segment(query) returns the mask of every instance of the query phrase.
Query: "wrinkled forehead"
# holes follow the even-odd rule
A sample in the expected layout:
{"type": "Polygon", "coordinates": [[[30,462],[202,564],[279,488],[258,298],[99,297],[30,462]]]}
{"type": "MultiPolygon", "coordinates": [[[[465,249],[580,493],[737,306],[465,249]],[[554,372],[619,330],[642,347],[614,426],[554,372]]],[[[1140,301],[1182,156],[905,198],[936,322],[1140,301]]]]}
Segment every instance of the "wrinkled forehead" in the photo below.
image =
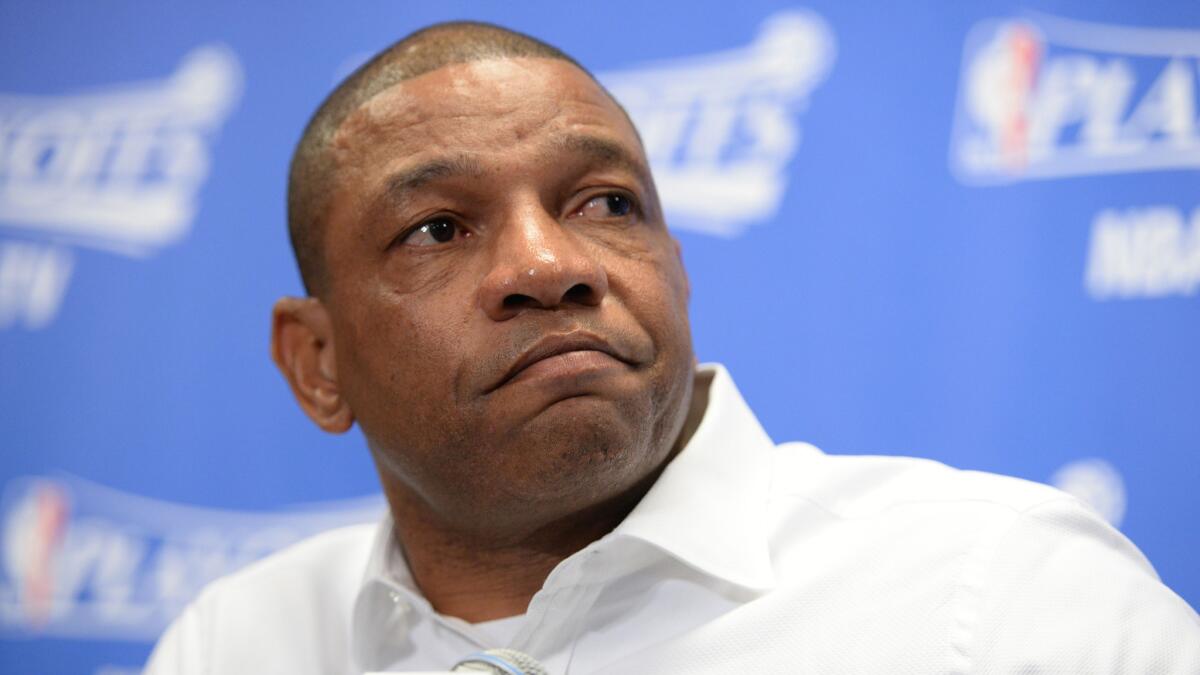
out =
{"type": "Polygon", "coordinates": [[[557,59],[524,57],[482,60],[448,65],[396,84],[373,97],[345,118],[335,133],[332,145],[338,165],[352,164],[367,155],[384,152],[451,151],[458,145],[488,144],[520,141],[540,133],[565,132],[578,127],[613,135],[614,139],[632,142],[639,153],[641,149],[636,133],[624,112],[592,78],[573,64],[557,59]]]}

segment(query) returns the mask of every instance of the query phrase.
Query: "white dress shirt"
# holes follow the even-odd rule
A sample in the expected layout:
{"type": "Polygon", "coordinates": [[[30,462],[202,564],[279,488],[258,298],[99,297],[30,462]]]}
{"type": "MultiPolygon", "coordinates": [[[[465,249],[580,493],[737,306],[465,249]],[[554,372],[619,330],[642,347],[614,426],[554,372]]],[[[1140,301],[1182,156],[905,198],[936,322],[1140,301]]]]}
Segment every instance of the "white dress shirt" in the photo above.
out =
{"type": "Polygon", "coordinates": [[[1200,618],[1159,580],[1150,565],[1130,542],[1075,499],[1043,485],[906,458],[829,456],[806,444],[773,444],[722,367],[706,366],[714,374],[707,411],[692,440],[617,529],[557,565],[522,616],[474,625],[435,612],[416,587],[392,538],[392,520],[321,534],[212,584],[167,630],[151,658],[147,673],[335,674],[380,670],[446,670],[465,655],[485,648],[512,647],[536,656],[553,673],[729,673],[1200,673],[1200,618]]]}

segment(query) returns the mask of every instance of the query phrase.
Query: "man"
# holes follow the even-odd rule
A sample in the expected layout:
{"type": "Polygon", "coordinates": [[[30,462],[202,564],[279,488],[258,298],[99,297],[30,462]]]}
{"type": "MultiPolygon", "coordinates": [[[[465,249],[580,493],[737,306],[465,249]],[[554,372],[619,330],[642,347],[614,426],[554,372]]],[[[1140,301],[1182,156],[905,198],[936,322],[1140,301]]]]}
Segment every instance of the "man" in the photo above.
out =
{"type": "Polygon", "coordinates": [[[687,318],[688,285],[675,242],[666,228],[639,137],[622,109],[579,65],[553,47],[497,27],[457,22],[425,29],[391,46],[338,87],[310,122],[293,159],[289,188],[289,230],[309,297],[281,299],[274,311],[273,355],[302,408],[321,428],[338,434],[359,423],[375,460],[391,513],[384,523],[323,534],[212,585],[175,623],[157,647],[149,672],[346,673],[379,670],[445,670],[470,652],[502,646],[525,651],[555,673],[1032,672],[1200,672],[1200,619],[1161,583],[1133,545],[1069,497],[1043,486],[906,459],[827,457],[808,445],[773,445],[722,368],[695,366],[687,318]]]}

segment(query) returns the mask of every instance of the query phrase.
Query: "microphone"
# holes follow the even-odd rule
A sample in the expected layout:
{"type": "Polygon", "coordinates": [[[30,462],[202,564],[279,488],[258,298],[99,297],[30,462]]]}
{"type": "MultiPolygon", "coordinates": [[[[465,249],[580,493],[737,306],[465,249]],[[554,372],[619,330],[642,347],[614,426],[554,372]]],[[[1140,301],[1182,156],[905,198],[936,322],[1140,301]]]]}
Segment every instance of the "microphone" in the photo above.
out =
{"type": "Polygon", "coordinates": [[[537,660],[525,653],[511,649],[503,648],[501,649],[491,649],[473,654],[458,662],[451,670],[455,673],[485,673],[489,675],[549,675],[547,670],[537,660]]]}

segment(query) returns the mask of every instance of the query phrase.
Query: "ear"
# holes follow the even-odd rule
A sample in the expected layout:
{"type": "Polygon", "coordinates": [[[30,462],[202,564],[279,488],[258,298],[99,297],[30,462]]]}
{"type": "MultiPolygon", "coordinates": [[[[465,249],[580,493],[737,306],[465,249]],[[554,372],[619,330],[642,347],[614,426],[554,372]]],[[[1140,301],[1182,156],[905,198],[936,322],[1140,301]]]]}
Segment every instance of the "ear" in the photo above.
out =
{"type": "Polygon", "coordinates": [[[336,353],[329,313],[318,298],[309,298],[284,297],[274,305],[272,321],[271,356],[287,381],[301,408],[324,431],[341,434],[350,428],[354,420],[353,413],[341,395],[337,380],[336,353]]]}

